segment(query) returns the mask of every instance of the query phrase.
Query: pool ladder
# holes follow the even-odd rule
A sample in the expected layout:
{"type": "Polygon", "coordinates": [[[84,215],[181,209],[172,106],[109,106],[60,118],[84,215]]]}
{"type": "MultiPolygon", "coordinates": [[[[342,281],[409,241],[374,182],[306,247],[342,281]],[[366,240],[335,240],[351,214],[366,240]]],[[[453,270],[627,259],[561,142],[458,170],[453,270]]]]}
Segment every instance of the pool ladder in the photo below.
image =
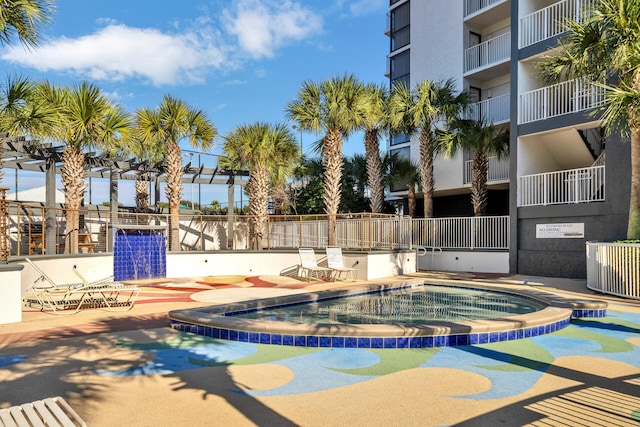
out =
{"type": "Polygon", "coordinates": [[[442,248],[433,246],[416,246],[416,271],[418,271],[418,257],[425,256],[431,251],[431,270],[433,270],[434,264],[434,258],[436,254],[442,254],[442,248]]]}

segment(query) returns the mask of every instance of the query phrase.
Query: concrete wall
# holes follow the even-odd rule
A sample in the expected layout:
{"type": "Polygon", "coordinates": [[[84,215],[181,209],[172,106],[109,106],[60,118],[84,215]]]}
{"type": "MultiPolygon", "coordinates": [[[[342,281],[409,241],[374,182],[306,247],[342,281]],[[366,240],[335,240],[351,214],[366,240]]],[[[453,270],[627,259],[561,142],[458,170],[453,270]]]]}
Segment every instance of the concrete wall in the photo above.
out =
{"type": "Polygon", "coordinates": [[[509,269],[509,253],[506,251],[451,251],[447,250],[440,253],[436,253],[428,252],[418,257],[418,270],[453,271],[477,272],[490,273],[508,273],[509,269]]]}

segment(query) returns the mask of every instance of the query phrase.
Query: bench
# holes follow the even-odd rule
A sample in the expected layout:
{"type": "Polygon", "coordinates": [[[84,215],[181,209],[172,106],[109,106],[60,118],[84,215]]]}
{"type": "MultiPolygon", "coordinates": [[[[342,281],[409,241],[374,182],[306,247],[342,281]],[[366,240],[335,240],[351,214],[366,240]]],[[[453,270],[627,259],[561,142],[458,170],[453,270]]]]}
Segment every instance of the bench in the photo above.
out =
{"type": "Polygon", "coordinates": [[[0,426],[8,427],[53,426],[73,427],[78,426],[87,426],[86,422],[80,417],[62,397],[58,396],[37,401],[0,410],[0,426]]]}

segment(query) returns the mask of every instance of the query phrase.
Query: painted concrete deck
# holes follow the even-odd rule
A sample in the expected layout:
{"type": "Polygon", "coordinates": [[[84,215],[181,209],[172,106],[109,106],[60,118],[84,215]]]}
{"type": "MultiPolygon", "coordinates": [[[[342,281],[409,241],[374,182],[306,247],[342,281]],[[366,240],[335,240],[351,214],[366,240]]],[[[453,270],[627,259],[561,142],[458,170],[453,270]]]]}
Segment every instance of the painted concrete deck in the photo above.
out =
{"type": "Polygon", "coordinates": [[[640,303],[592,293],[581,280],[515,276],[442,273],[420,273],[409,276],[439,283],[471,280],[509,287],[528,287],[572,298],[605,300],[610,304],[607,318],[574,321],[569,327],[551,334],[528,339],[484,345],[424,349],[315,349],[230,342],[171,331],[167,312],[171,310],[332,288],[335,284],[320,282],[307,284],[290,278],[225,276],[145,282],[140,299],[131,312],[113,313],[90,309],[71,316],[58,316],[26,309],[20,324],[0,325],[0,408],[58,395],[63,396],[90,426],[134,425],[139,426],[187,425],[264,426],[402,426],[640,425],[640,303]]]}

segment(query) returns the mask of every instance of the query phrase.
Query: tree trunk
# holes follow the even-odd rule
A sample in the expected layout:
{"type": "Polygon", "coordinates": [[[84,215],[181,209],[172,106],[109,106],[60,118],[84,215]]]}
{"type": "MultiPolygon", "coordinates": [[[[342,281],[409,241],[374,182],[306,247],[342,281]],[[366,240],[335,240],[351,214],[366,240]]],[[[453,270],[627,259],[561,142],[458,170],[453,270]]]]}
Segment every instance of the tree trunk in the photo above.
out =
{"type": "Polygon", "coordinates": [[[423,128],[421,132],[419,140],[420,156],[420,165],[419,169],[422,188],[423,189],[424,217],[427,218],[431,218],[433,214],[434,168],[434,155],[433,136],[429,128],[423,128]]]}
{"type": "Polygon", "coordinates": [[[65,248],[64,252],[68,254],[78,254],[79,210],[84,196],[85,186],[85,159],[84,155],[78,147],[67,146],[63,153],[63,165],[61,171],[61,175],[65,196],[65,218],[66,222],[65,231],[65,248]]]}
{"type": "Polygon", "coordinates": [[[268,211],[269,179],[268,169],[263,165],[255,165],[252,169],[247,187],[247,191],[249,198],[249,202],[251,230],[250,247],[253,250],[261,250],[263,246],[263,240],[265,232],[265,226],[267,221],[268,211]]]}
{"type": "Polygon", "coordinates": [[[486,214],[486,209],[488,202],[487,177],[488,167],[488,160],[487,155],[483,152],[475,152],[472,164],[472,170],[471,199],[475,216],[482,216],[486,214]]]}
{"type": "Polygon", "coordinates": [[[383,211],[384,205],[384,187],[382,181],[382,163],[380,157],[378,136],[376,131],[367,131],[365,135],[365,151],[367,172],[368,184],[370,190],[371,196],[370,195],[371,211],[374,213],[379,213],[383,211]]]}
{"type": "Polygon", "coordinates": [[[408,212],[410,217],[413,218],[415,217],[416,205],[415,184],[412,184],[408,185],[408,212]]]}
{"type": "MultiPolygon", "coordinates": [[[[633,127],[630,129],[631,137],[631,186],[630,195],[629,218],[627,234],[627,239],[637,240],[640,239],[640,127],[633,127]]],[[[629,123],[634,123],[631,119],[629,123]]]]}
{"type": "Polygon", "coordinates": [[[167,184],[166,189],[166,195],[169,203],[170,215],[169,228],[170,226],[169,243],[169,251],[180,251],[179,230],[179,214],[180,202],[182,198],[182,174],[183,176],[181,151],[179,146],[176,141],[169,141],[165,158],[166,163],[165,168],[167,184]]]}
{"type": "Polygon", "coordinates": [[[342,134],[337,130],[333,129],[328,131],[325,137],[323,147],[323,160],[325,191],[324,199],[326,212],[328,216],[329,229],[328,232],[328,246],[336,246],[336,218],[339,207],[341,195],[340,188],[342,177],[343,162],[342,155],[342,134]]]}
{"type": "Polygon", "coordinates": [[[149,205],[150,196],[149,191],[149,185],[146,174],[139,177],[135,182],[135,193],[136,211],[139,213],[144,213],[148,211],[149,205]]]}

